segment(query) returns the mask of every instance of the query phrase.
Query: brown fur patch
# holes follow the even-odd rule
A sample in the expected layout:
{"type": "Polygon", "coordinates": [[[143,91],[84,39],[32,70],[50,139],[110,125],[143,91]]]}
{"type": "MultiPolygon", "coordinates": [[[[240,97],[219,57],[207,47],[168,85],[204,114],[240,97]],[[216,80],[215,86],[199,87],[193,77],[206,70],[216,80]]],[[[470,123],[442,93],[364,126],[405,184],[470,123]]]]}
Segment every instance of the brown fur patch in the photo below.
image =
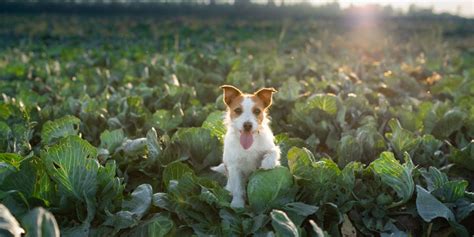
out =
{"type": "Polygon", "coordinates": [[[253,102],[255,103],[252,109],[252,113],[256,114],[254,112],[257,108],[261,112],[257,115],[256,115],[258,124],[261,124],[263,120],[266,113],[266,111],[268,107],[265,107],[264,101],[262,99],[255,95],[251,95],[250,97],[253,102]]]}
{"type": "Polygon", "coordinates": [[[278,92],[273,88],[263,88],[254,93],[254,95],[261,99],[265,108],[269,107],[271,105],[272,101],[272,96],[274,92],[278,92]]]}
{"type": "Polygon", "coordinates": [[[244,96],[242,95],[240,95],[236,97],[231,101],[231,103],[227,105],[230,112],[230,116],[232,120],[233,119],[238,117],[242,114],[241,113],[239,114],[235,112],[235,109],[239,108],[243,110],[242,106],[242,102],[244,98],[244,96]]]}
{"type": "Polygon", "coordinates": [[[233,100],[239,96],[240,96],[243,94],[240,90],[233,86],[229,85],[224,85],[220,87],[223,89],[223,97],[224,103],[228,106],[230,106],[231,105],[233,100]]]}
{"type": "Polygon", "coordinates": [[[228,85],[220,86],[224,91],[224,102],[230,112],[230,118],[235,119],[242,114],[234,111],[239,108],[243,111],[242,102],[245,97],[249,97],[255,104],[252,109],[252,113],[257,117],[257,121],[260,125],[263,121],[268,108],[272,105],[272,96],[274,92],[278,92],[273,88],[263,88],[259,90],[253,94],[244,94],[237,88],[233,86],[228,85]],[[260,113],[256,114],[255,113],[256,110],[260,110],[260,113]]]}

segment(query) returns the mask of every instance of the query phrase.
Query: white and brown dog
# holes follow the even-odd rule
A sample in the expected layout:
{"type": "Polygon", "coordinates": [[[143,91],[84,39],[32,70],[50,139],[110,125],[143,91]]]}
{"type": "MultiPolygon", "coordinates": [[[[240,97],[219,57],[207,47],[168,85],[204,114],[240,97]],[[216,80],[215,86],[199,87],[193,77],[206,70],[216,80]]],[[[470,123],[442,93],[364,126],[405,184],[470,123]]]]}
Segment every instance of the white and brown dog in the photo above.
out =
{"type": "Polygon", "coordinates": [[[272,102],[272,94],[277,91],[272,88],[263,88],[252,94],[245,94],[235,87],[228,85],[222,86],[224,97],[224,101],[227,107],[227,110],[224,121],[227,128],[224,141],[223,162],[220,166],[212,167],[212,170],[225,174],[228,178],[226,188],[233,196],[231,204],[232,207],[244,207],[245,188],[247,180],[251,173],[259,168],[266,169],[270,169],[280,165],[280,151],[279,147],[275,145],[273,134],[269,126],[269,120],[266,113],[272,102]]]}

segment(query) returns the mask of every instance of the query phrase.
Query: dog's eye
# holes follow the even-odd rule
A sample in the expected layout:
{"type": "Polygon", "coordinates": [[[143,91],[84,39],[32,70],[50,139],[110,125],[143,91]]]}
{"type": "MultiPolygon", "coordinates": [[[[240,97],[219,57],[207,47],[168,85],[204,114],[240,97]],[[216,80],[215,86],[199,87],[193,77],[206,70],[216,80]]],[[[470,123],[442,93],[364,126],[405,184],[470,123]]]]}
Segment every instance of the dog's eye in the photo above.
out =
{"type": "Polygon", "coordinates": [[[241,114],[242,113],[242,109],[241,108],[238,108],[234,109],[234,112],[237,114],[241,114]]]}
{"type": "Polygon", "coordinates": [[[261,110],[260,109],[256,109],[253,111],[255,115],[259,115],[261,112],[261,110]]]}

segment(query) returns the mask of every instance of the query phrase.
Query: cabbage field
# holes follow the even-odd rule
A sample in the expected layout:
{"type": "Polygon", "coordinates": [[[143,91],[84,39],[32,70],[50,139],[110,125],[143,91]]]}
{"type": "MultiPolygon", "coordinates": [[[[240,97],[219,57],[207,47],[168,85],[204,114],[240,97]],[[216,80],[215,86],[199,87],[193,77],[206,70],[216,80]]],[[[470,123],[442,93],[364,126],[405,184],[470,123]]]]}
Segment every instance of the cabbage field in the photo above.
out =
{"type": "Polygon", "coordinates": [[[247,19],[168,17],[24,15],[2,14],[0,22],[0,236],[80,236],[460,236],[472,236],[474,228],[474,21],[457,18],[437,19],[406,18],[361,20],[341,18],[252,20],[247,19]],[[249,93],[265,86],[277,88],[270,112],[275,139],[282,151],[282,166],[271,170],[258,170],[248,179],[246,208],[230,209],[231,194],[224,189],[226,177],[209,169],[221,162],[224,130],[222,118],[225,109],[219,85],[232,84],[249,93]]]}

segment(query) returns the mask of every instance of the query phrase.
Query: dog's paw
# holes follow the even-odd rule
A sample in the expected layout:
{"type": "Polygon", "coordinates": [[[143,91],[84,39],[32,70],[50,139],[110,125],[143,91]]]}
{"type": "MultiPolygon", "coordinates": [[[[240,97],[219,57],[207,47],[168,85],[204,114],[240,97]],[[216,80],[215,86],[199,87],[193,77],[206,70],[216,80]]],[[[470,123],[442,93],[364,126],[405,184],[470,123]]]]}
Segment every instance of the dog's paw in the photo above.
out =
{"type": "Polygon", "coordinates": [[[230,192],[232,192],[232,189],[230,185],[228,184],[224,187],[225,189],[226,190],[230,192]]]}
{"type": "Polygon", "coordinates": [[[233,198],[231,204],[229,205],[233,208],[243,208],[245,204],[244,200],[241,198],[233,198]]]}
{"type": "Polygon", "coordinates": [[[222,162],[221,164],[217,166],[211,167],[211,170],[215,171],[222,174],[226,175],[227,171],[225,166],[222,162]]]}
{"type": "Polygon", "coordinates": [[[273,156],[269,155],[264,155],[264,159],[262,161],[260,168],[267,170],[270,169],[275,168],[277,165],[273,156]]]}

